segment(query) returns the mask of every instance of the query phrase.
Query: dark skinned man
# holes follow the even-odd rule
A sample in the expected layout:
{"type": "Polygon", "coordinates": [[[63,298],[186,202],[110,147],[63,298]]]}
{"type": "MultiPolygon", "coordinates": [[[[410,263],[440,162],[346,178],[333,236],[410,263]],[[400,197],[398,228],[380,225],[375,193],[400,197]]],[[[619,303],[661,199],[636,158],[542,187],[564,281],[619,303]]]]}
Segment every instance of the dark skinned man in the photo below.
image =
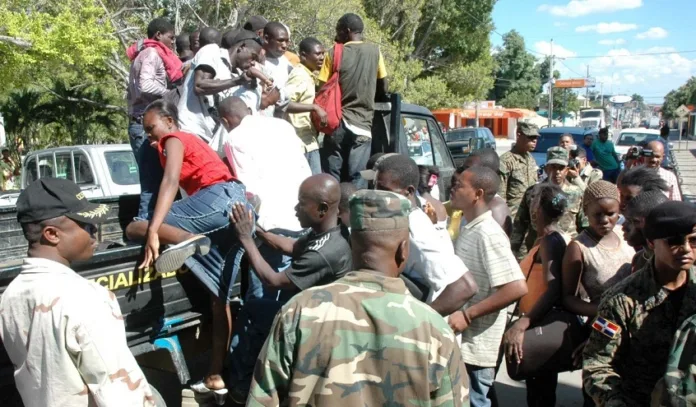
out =
{"type": "Polygon", "coordinates": [[[270,116],[282,117],[289,101],[289,96],[286,89],[289,74],[293,67],[289,60],[284,55],[287,51],[289,43],[289,35],[288,31],[284,25],[278,22],[269,22],[264,29],[263,43],[264,57],[263,64],[265,72],[273,82],[273,87],[279,92],[279,99],[275,105],[268,106],[263,112],[265,115],[270,116]]]}
{"type": "MultiPolygon", "coordinates": [[[[257,229],[257,236],[278,250],[292,256],[292,266],[278,273],[264,259],[253,238],[254,215],[242,205],[235,205],[230,216],[242,245],[245,249],[251,266],[264,285],[294,293],[317,286],[331,283],[353,269],[350,245],[347,239],[347,228],[338,223],[338,209],[341,193],[338,183],[330,175],[320,174],[309,177],[301,186],[299,192],[299,202],[296,207],[296,214],[303,228],[308,228],[309,232],[296,240],[257,229]]],[[[283,303],[278,301],[266,299],[253,299],[246,302],[238,319],[243,322],[254,321],[251,325],[244,327],[239,333],[239,344],[233,348],[230,361],[232,376],[232,394],[234,400],[243,400],[248,392],[251,382],[254,364],[262,345],[270,330],[270,325],[274,316],[283,303]]]]}
{"type": "MultiPolygon", "coordinates": [[[[383,58],[378,46],[372,43],[363,42],[364,25],[362,19],[355,14],[349,13],[341,17],[336,26],[336,41],[343,49],[339,82],[342,98],[342,120],[339,128],[325,138],[322,146],[321,155],[323,171],[330,174],[342,182],[352,182],[359,188],[365,188],[368,183],[360,177],[360,171],[364,170],[371,154],[371,143],[372,139],[371,128],[373,119],[375,99],[381,100],[386,99],[387,85],[387,74],[383,58]]],[[[318,79],[320,83],[326,83],[333,74],[334,47],[328,53],[324,60],[318,79]]]]}
{"type": "Polygon", "coordinates": [[[516,142],[511,150],[503,154],[500,158],[500,185],[498,193],[506,202],[510,210],[511,218],[514,219],[527,189],[538,182],[537,166],[536,162],[531,153],[535,148],[539,136],[538,129],[535,125],[523,122],[519,122],[517,128],[517,135],[516,142]]]}
{"type": "Polygon", "coordinates": [[[288,119],[305,145],[305,154],[313,174],[321,173],[321,162],[317,138],[318,134],[311,121],[310,113],[315,112],[325,123],[327,114],[322,108],[314,103],[316,89],[315,74],[322,66],[325,52],[322,44],[315,38],[309,37],[302,40],[299,45],[300,57],[300,63],[290,73],[286,88],[286,92],[290,101],[287,108],[288,119]]]}
{"type": "Polygon", "coordinates": [[[474,166],[459,174],[452,185],[451,196],[453,207],[462,211],[467,223],[463,228],[455,244],[455,251],[473,275],[479,288],[475,296],[467,303],[466,307],[453,313],[449,318],[450,325],[456,333],[462,333],[461,351],[469,376],[471,405],[476,406],[491,406],[488,394],[494,381],[500,346],[505,328],[507,315],[506,308],[527,293],[527,286],[519,266],[510,248],[506,234],[497,222],[493,219],[490,209],[490,204],[498,189],[499,177],[492,169],[481,166],[474,166]]]}
{"type": "Polygon", "coordinates": [[[386,191],[360,190],[350,200],[353,260],[355,270],[333,283],[302,292],[293,298],[279,313],[255,369],[254,380],[247,406],[305,405],[312,406],[445,405],[459,407],[468,405],[464,368],[453,334],[441,316],[408,294],[400,275],[409,257],[409,220],[410,202],[404,196],[386,191]]]}
{"type": "Polygon", "coordinates": [[[248,83],[252,77],[262,78],[255,69],[247,69],[244,75],[232,76],[230,69],[229,55],[220,49],[221,34],[213,28],[207,27],[200,31],[199,40],[201,46],[191,63],[192,74],[188,75],[181,90],[181,95],[178,106],[179,117],[182,130],[197,135],[207,142],[223,159],[222,142],[224,131],[220,122],[211,112],[218,108],[218,101],[232,95],[232,88],[248,83]],[[227,55],[227,61],[222,59],[227,55]]]}
{"type": "Polygon", "coordinates": [[[410,279],[428,288],[427,296],[421,299],[426,301],[441,315],[446,316],[459,309],[476,293],[478,287],[462,261],[455,255],[450,238],[445,230],[444,236],[439,234],[432,222],[418,204],[416,196],[416,187],[419,182],[419,171],[415,162],[407,156],[394,154],[377,163],[375,167],[376,171],[375,189],[393,192],[404,196],[410,201],[412,206],[409,215],[409,230],[411,242],[411,248],[404,274],[410,279]]]}
{"type": "Polygon", "coordinates": [[[669,200],[681,201],[682,197],[677,178],[674,173],[670,170],[663,168],[660,164],[664,162],[665,152],[665,143],[656,140],[647,144],[646,150],[652,152],[651,156],[645,157],[645,165],[649,168],[654,169],[667,184],[669,189],[668,196],[669,200]]]}

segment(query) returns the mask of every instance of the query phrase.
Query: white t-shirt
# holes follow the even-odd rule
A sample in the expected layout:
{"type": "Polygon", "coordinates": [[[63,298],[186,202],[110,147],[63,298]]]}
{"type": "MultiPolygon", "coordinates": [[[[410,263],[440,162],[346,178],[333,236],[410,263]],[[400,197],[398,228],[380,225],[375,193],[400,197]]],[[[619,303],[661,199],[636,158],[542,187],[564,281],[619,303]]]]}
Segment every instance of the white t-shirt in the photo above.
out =
{"type": "Polygon", "coordinates": [[[449,235],[444,238],[441,232],[437,230],[428,217],[421,209],[413,209],[409,215],[410,250],[404,274],[427,285],[431,290],[426,303],[432,303],[446,286],[456,281],[469,271],[460,258],[456,256],[449,235]]]}
{"type": "Polygon", "coordinates": [[[264,71],[273,81],[274,86],[279,89],[280,98],[276,105],[267,107],[262,113],[268,116],[273,116],[275,111],[276,106],[285,106],[288,102],[288,96],[285,89],[287,84],[290,72],[293,67],[289,61],[284,55],[278,58],[271,57],[267,55],[265,59],[264,67],[264,71]]]}
{"type": "MultiPolygon", "coordinates": [[[[511,250],[509,239],[498,223],[493,219],[492,212],[489,210],[462,228],[455,245],[455,252],[464,262],[474,278],[478,286],[478,291],[465,306],[465,308],[480,302],[494,293],[501,286],[517,280],[524,280],[524,276],[511,250]]],[[[505,329],[507,307],[474,320],[471,324],[461,335],[461,347],[462,357],[465,363],[481,367],[496,367],[499,349],[505,329]]]]}
{"type": "MultiPolygon", "coordinates": [[[[214,79],[221,80],[227,80],[232,78],[229,66],[229,58],[228,51],[215,44],[210,44],[201,48],[191,62],[191,68],[183,84],[178,108],[181,130],[197,135],[207,142],[221,155],[220,141],[224,138],[225,131],[222,125],[218,126],[217,132],[213,132],[216,124],[209,112],[210,107],[214,106],[214,95],[198,96],[194,90],[195,83],[194,78],[196,69],[202,66],[208,67],[215,72],[214,79]]],[[[226,90],[218,93],[219,101],[233,94],[231,90],[226,90]]]]}
{"type": "Polygon", "coordinates": [[[247,191],[259,196],[261,203],[258,224],[266,230],[278,228],[294,231],[302,230],[295,214],[295,208],[301,183],[312,174],[304,154],[304,145],[296,135],[294,127],[288,121],[259,115],[249,115],[243,119],[239,126],[227,134],[223,144],[225,154],[235,173],[236,178],[245,184],[247,191]]]}
{"type": "MultiPolygon", "coordinates": [[[[251,110],[252,114],[257,114],[261,103],[262,90],[263,86],[259,82],[255,88],[251,88],[244,85],[236,86],[231,89],[231,96],[238,96],[247,106],[251,110]]],[[[240,76],[244,73],[240,69],[236,69],[232,76],[236,78],[240,76]]],[[[265,68],[261,65],[255,62],[254,63],[255,67],[262,70],[265,74],[265,68]]]]}

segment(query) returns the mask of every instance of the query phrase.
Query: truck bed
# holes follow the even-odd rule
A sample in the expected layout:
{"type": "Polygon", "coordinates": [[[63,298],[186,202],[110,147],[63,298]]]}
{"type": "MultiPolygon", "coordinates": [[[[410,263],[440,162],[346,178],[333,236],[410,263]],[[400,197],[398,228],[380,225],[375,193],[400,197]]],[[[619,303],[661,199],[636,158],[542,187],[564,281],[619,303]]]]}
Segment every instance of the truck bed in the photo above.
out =
{"type": "MultiPolygon", "coordinates": [[[[108,204],[110,208],[106,222],[98,226],[97,241],[104,246],[115,245],[124,246],[124,230],[128,223],[137,215],[139,200],[139,195],[126,195],[113,198],[91,199],[91,202],[108,204]]],[[[20,225],[17,221],[17,214],[16,207],[5,207],[0,209],[0,254],[0,268],[16,264],[18,259],[25,257],[27,249],[27,244],[20,225]]]]}

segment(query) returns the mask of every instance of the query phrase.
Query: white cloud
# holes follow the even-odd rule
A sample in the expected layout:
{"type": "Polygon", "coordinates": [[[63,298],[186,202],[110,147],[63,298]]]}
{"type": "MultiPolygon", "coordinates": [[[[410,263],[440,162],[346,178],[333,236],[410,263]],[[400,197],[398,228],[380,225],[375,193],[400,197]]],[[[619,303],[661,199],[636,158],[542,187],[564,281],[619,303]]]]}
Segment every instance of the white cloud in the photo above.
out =
{"type": "Polygon", "coordinates": [[[601,40],[597,43],[600,45],[611,46],[616,46],[625,44],[627,42],[623,39],[621,38],[613,40],[609,39],[601,40]]]}
{"type": "Polygon", "coordinates": [[[607,13],[622,10],[634,9],[642,6],[642,0],[573,0],[562,6],[543,4],[538,7],[538,11],[547,12],[553,15],[567,17],[577,17],[597,13],[607,13]]]}
{"type": "Polygon", "coordinates": [[[638,39],[662,39],[668,37],[668,32],[664,29],[660,27],[651,27],[650,29],[644,32],[637,34],[636,37],[638,39]]]}
{"type": "MultiPolygon", "coordinates": [[[[555,43],[553,45],[553,54],[557,57],[564,58],[569,57],[573,57],[577,55],[577,53],[567,49],[559,44],[555,43]]],[[[544,41],[540,41],[533,44],[536,51],[545,55],[551,55],[551,46],[550,42],[544,41]]]]}
{"type": "Polygon", "coordinates": [[[554,27],[564,27],[568,25],[566,22],[555,22],[553,23],[554,27]]]}
{"type": "Polygon", "coordinates": [[[639,27],[635,24],[631,24],[615,22],[609,23],[601,23],[593,25],[586,25],[580,26],[575,29],[576,32],[587,32],[594,31],[600,34],[605,34],[625,32],[628,31],[635,30],[639,27]]]}
{"type": "Polygon", "coordinates": [[[589,63],[592,75],[596,77],[598,82],[603,82],[605,92],[614,92],[631,93],[636,92],[648,95],[662,95],[681,85],[692,76],[696,74],[696,59],[689,59],[684,55],[677,54],[647,55],[642,54],[674,52],[674,47],[653,47],[632,52],[625,49],[616,49],[608,51],[605,56],[593,59],[589,63]]]}

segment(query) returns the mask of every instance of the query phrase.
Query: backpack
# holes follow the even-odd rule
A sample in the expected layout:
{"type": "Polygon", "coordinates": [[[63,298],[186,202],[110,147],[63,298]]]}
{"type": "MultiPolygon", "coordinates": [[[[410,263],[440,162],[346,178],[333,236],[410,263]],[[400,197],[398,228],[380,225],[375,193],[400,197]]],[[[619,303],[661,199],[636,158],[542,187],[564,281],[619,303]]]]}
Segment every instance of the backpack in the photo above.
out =
{"type": "Polygon", "coordinates": [[[328,135],[332,134],[339,126],[342,118],[342,94],[339,82],[339,72],[342,58],[343,44],[337,44],[334,46],[333,67],[333,74],[316,95],[314,103],[324,109],[328,117],[326,125],[323,126],[318,116],[313,111],[311,115],[312,122],[318,131],[328,135]]]}

